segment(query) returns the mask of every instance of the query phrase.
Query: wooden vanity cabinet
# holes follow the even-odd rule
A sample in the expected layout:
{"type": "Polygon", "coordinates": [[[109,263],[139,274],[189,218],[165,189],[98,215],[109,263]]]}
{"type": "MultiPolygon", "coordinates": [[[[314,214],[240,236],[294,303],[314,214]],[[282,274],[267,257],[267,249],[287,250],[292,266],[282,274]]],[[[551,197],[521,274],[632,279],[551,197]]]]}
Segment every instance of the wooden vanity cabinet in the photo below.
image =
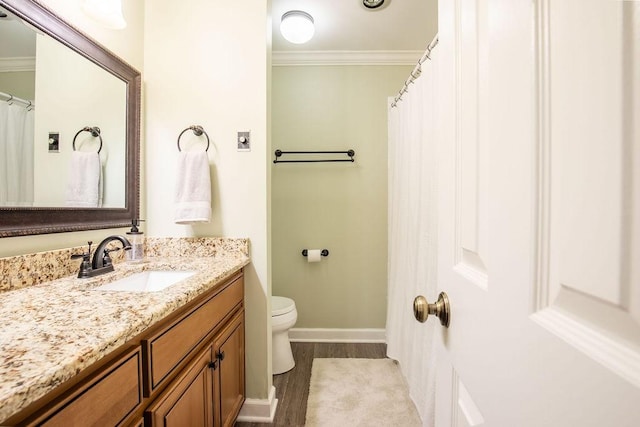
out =
{"type": "Polygon", "coordinates": [[[145,396],[149,396],[163,384],[190,356],[191,352],[199,346],[215,329],[219,329],[225,319],[229,319],[235,310],[242,306],[244,287],[242,278],[240,277],[210,298],[206,299],[194,308],[158,330],[142,341],[145,359],[148,363],[145,387],[145,396]]]}
{"type": "Polygon", "coordinates": [[[144,413],[145,425],[169,427],[210,427],[233,426],[244,400],[244,358],[245,354],[244,333],[244,289],[243,276],[239,275],[221,290],[171,321],[142,341],[142,346],[146,364],[145,396],[151,401],[144,413]]]}
{"type": "Polygon", "coordinates": [[[180,427],[184,426],[195,427],[210,427],[233,426],[244,399],[244,311],[240,310],[222,331],[218,332],[197,355],[179,377],[173,381],[145,412],[146,426],[180,427]]]}
{"type": "Polygon", "coordinates": [[[224,283],[171,314],[97,364],[87,369],[86,373],[55,390],[32,407],[10,418],[7,425],[50,426],[176,426],[181,427],[204,426],[209,427],[232,426],[244,401],[245,357],[244,330],[244,290],[243,273],[239,272],[224,283]]]}

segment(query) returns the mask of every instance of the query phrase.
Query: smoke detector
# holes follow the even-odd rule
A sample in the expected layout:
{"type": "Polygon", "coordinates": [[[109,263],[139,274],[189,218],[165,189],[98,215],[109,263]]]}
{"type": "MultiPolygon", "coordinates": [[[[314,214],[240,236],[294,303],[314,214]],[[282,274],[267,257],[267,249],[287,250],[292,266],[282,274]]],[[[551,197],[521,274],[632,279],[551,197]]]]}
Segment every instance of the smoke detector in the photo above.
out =
{"type": "Polygon", "coordinates": [[[366,8],[371,9],[375,9],[381,7],[385,2],[385,0],[363,0],[363,4],[366,8]]]}

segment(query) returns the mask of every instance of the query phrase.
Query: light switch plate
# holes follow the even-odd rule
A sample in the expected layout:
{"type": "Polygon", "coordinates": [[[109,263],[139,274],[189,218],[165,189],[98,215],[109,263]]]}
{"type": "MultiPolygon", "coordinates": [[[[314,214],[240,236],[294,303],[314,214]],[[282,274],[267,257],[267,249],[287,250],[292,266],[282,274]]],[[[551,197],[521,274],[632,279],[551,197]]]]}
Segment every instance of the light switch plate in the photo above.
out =
{"type": "Polygon", "coordinates": [[[48,152],[51,153],[59,153],[59,142],[60,138],[59,136],[59,132],[49,132],[48,135],[48,152]]]}
{"type": "Polygon", "coordinates": [[[241,131],[237,132],[237,150],[240,151],[250,151],[250,131],[244,131],[240,132],[241,131]]]}

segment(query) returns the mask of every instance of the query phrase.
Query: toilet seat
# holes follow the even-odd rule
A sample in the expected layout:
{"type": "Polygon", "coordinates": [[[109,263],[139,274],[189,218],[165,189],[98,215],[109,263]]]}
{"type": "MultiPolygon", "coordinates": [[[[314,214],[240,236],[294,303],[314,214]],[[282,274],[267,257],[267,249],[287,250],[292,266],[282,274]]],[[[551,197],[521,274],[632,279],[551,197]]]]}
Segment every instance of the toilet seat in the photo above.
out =
{"type": "Polygon", "coordinates": [[[292,299],[284,297],[278,296],[271,296],[272,307],[271,312],[272,317],[284,315],[291,312],[291,311],[295,310],[295,303],[292,299]]]}

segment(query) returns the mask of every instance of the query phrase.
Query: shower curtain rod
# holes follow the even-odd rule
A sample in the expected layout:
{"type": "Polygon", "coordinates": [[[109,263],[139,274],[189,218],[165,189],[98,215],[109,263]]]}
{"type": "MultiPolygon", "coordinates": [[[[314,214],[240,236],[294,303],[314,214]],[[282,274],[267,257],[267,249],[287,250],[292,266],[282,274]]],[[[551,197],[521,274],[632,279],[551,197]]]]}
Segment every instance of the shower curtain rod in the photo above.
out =
{"type": "Polygon", "coordinates": [[[31,101],[20,98],[7,93],[1,92],[0,91],[0,96],[5,97],[4,101],[11,102],[17,102],[25,104],[27,107],[31,108],[35,107],[35,103],[31,101]]]}
{"type": "Polygon", "coordinates": [[[396,107],[398,102],[402,100],[402,97],[408,90],[409,85],[413,83],[420,75],[422,71],[421,66],[426,60],[431,60],[430,55],[432,51],[438,43],[438,36],[437,33],[432,41],[427,47],[425,52],[422,57],[418,60],[417,64],[412,71],[402,87],[392,103],[391,104],[391,108],[396,107]]]}

